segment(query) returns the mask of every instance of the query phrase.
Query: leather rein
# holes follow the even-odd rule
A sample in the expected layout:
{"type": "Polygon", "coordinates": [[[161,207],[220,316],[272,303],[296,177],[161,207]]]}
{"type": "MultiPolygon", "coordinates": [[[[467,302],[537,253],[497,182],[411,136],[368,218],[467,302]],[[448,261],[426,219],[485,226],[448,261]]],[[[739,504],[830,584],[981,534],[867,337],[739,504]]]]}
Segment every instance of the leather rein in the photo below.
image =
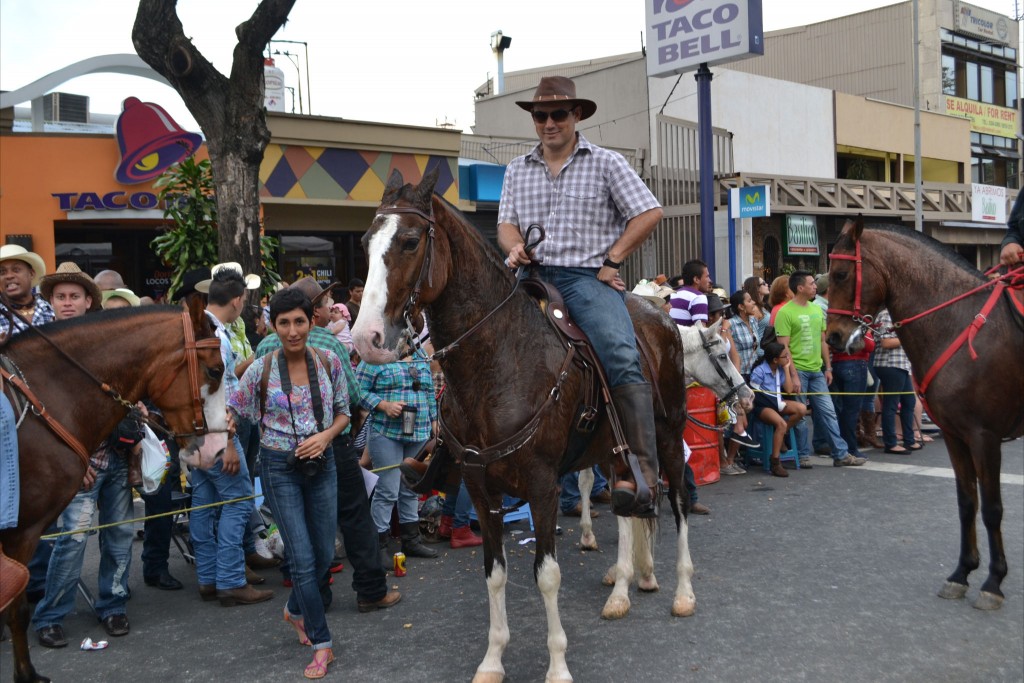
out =
{"type": "MultiPolygon", "coordinates": [[[[150,419],[144,419],[153,429],[173,438],[187,436],[201,436],[209,433],[203,409],[203,400],[200,393],[198,370],[198,350],[205,348],[220,348],[220,341],[216,337],[196,341],[190,316],[186,310],[181,314],[185,341],[184,356],[162,387],[150,397],[155,399],[165,393],[178,375],[178,369],[183,364],[187,366],[194,415],[193,432],[180,434],[172,432],[150,419]]],[[[21,372],[12,372],[0,366],[0,377],[4,382],[8,382],[22,394],[30,405],[33,413],[44,421],[47,426],[77,454],[84,465],[88,467],[90,455],[82,443],[53,416],[29,386],[21,372]]],[[[104,393],[131,413],[136,410],[135,405],[123,398],[119,392],[109,384],[99,379],[79,362],[70,356],[38,327],[30,327],[69,362],[97,384],[104,393]]]]}
{"type": "MultiPolygon", "coordinates": [[[[860,240],[855,240],[855,254],[830,254],[829,258],[835,260],[853,261],[855,270],[855,285],[854,304],[852,310],[828,308],[826,313],[850,317],[862,328],[868,328],[880,333],[886,333],[897,330],[905,325],[925,317],[990,287],[992,291],[985,303],[969,325],[959,334],[932,365],[918,386],[918,392],[924,395],[936,375],[960,348],[967,342],[972,360],[976,360],[979,356],[973,346],[974,339],[988,320],[989,315],[998,302],[1000,297],[1007,289],[1021,287],[1024,280],[1024,266],[1019,266],[943,303],[899,321],[894,321],[889,329],[881,330],[871,315],[862,313],[862,256],[860,240]]],[[[993,273],[998,266],[987,271],[986,275],[993,273]]]]}

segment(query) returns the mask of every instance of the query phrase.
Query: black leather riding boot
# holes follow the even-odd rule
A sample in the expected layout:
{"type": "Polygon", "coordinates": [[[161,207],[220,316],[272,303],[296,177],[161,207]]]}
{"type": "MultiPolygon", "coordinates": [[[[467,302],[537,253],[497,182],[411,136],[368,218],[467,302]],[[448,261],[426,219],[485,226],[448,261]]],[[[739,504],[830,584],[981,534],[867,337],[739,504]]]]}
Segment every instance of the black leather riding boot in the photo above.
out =
{"type": "Polygon", "coordinates": [[[400,525],[402,544],[402,551],[406,556],[432,559],[438,556],[437,551],[425,545],[422,540],[420,535],[418,522],[404,523],[400,525]]]}
{"type": "Polygon", "coordinates": [[[618,487],[612,494],[612,507],[614,514],[622,516],[658,517],[659,466],[651,384],[644,383],[618,386],[611,389],[613,403],[621,421],[622,427],[631,455],[635,457],[646,488],[638,480],[636,492],[618,487]]]}

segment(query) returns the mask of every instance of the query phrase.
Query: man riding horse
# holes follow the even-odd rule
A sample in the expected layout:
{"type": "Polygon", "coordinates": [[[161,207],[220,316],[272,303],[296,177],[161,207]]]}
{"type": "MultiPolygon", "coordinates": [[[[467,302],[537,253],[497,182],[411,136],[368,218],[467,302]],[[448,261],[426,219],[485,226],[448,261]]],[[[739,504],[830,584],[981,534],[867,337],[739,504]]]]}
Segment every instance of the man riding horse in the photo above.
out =
{"type": "Polygon", "coordinates": [[[499,210],[498,240],[511,268],[532,264],[536,275],[554,285],[561,293],[571,316],[588,336],[607,375],[614,405],[621,418],[630,454],[627,458],[635,483],[624,479],[616,483],[612,504],[615,515],[657,517],[658,462],[651,386],[644,379],[631,321],[625,305],[624,284],[618,273],[623,261],[653,232],[663,214],[660,204],[621,155],[594,145],[574,129],[577,123],[593,115],[598,107],[593,101],[576,97],[575,83],[567,77],[555,76],[542,78],[532,100],[516,103],[531,114],[540,143],[528,154],[514,159],[506,169],[499,210]],[[547,232],[545,241],[527,254],[525,236],[529,227],[537,224],[547,232]]]}

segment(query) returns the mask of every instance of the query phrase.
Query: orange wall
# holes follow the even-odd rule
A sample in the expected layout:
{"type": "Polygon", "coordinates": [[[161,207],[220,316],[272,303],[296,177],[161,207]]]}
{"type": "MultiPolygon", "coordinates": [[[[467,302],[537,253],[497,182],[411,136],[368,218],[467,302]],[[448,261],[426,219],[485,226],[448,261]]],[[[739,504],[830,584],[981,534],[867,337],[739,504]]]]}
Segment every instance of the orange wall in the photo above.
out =
{"type": "MultiPolygon", "coordinates": [[[[116,138],[112,135],[42,135],[21,133],[0,135],[0,244],[5,243],[7,234],[32,234],[33,250],[46,261],[48,272],[54,270],[54,222],[66,220],[66,213],[60,210],[60,201],[51,194],[62,192],[92,192],[100,194],[120,190],[129,194],[141,191],[152,191],[152,182],[124,186],[114,180],[114,172],[121,160],[116,138]]],[[[103,211],[87,212],[97,220],[103,220],[103,211]]],[[[197,156],[205,158],[205,145],[197,156]]]]}

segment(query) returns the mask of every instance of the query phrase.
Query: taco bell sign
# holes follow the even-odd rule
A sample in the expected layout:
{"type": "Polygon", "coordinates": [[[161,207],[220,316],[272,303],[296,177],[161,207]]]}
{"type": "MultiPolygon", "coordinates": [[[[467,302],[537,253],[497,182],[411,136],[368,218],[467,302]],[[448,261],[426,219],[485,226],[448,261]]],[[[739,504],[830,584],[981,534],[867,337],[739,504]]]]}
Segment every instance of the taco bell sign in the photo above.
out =
{"type": "Polygon", "coordinates": [[[648,43],[647,54],[647,74],[652,77],[667,76],[697,69],[702,62],[711,65],[724,63],[764,54],[761,0],[645,0],[648,43]]]}

